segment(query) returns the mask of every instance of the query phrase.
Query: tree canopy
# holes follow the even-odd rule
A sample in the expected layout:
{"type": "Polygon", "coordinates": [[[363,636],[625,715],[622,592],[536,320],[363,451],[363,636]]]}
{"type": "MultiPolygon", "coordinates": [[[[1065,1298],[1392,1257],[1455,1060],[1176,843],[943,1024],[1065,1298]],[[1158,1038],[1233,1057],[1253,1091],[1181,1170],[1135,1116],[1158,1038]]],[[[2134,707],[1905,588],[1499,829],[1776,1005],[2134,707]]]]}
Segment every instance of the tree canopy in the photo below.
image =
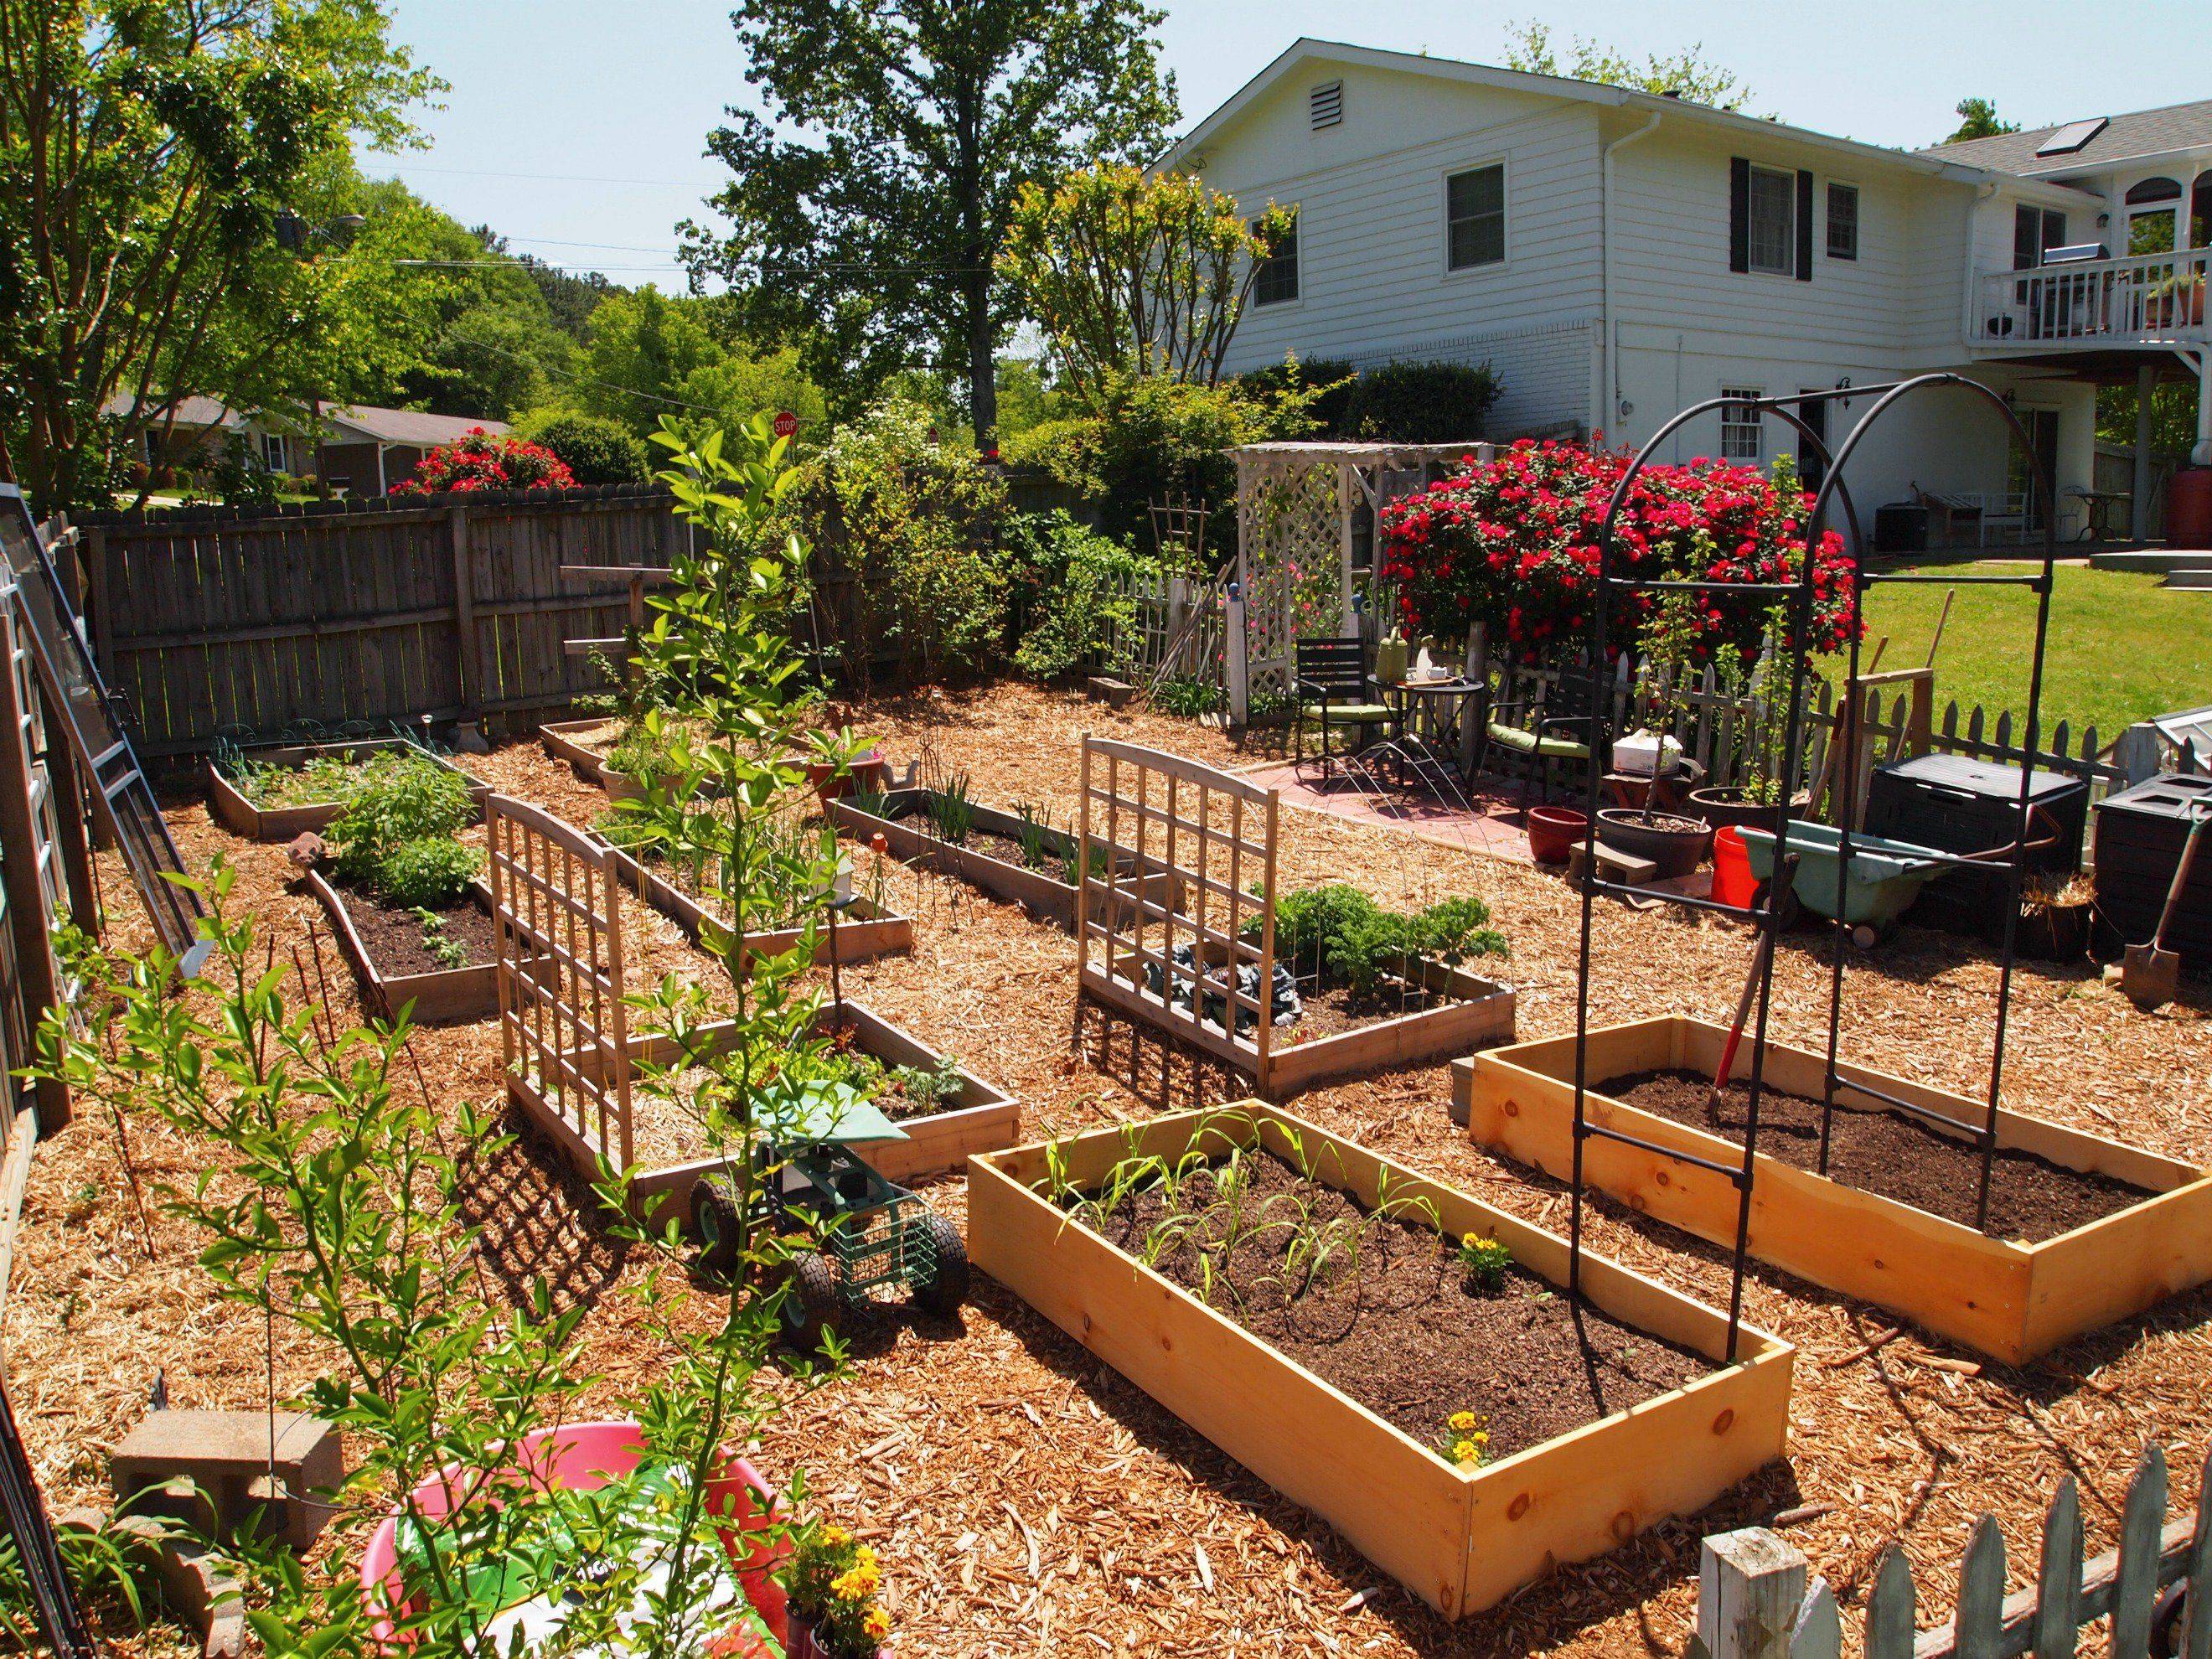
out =
{"type": "Polygon", "coordinates": [[[1577,35],[1564,50],[1554,46],[1549,26],[1532,19],[1508,26],[1504,57],[1504,66],[1526,72],[1602,82],[1656,94],[1676,93],[1689,101],[1729,110],[1740,110],[1751,96],[1750,89],[1730,70],[1706,58],[1701,41],[1671,54],[1650,53],[1640,59],[1577,35]]]}
{"type": "Polygon", "coordinates": [[[1046,184],[1091,159],[1140,160],[1158,150],[1177,113],[1173,77],[1160,70],[1153,32],[1164,15],[1136,0],[738,0],[732,18],[759,109],[734,106],[708,143],[732,176],[711,204],[728,227],[684,226],[695,284],[715,275],[729,280],[749,333],[799,342],[809,372],[850,405],[858,389],[903,368],[927,368],[965,380],[978,442],[988,443],[997,421],[994,356],[1017,316],[1014,295],[994,271],[1015,199],[1024,184],[1046,184]]]}
{"type": "Polygon", "coordinates": [[[315,319],[337,279],[276,245],[275,219],[303,196],[342,187],[356,133],[386,147],[410,142],[407,107],[439,84],[388,39],[387,20],[374,0],[0,0],[0,170],[10,182],[0,206],[0,463],[45,509],[104,495],[113,453],[147,430],[165,394],[222,392],[267,377],[270,358],[287,351],[329,356],[315,319]]]}
{"type": "Polygon", "coordinates": [[[1966,97],[1955,105],[1954,112],[1960,118],[1960,125],[1941,142],[1948,143],[1998,136],[2021,131],[2017,124],[2003,120],[1997,112],[1993,100],[1978,97],[1966,97]]]}

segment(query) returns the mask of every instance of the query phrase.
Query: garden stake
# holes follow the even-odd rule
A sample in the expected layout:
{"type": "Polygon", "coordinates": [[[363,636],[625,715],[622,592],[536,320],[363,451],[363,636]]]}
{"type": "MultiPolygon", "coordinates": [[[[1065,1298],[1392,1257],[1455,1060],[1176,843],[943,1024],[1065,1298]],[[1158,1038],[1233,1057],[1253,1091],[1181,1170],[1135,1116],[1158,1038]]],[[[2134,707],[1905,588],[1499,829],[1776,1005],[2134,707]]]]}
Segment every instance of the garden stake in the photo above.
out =
{"type": "Polygon", "coordinates": [[[2193,822],[2169,886],[2154,933],[2148,944],[2125,947],[2120,970],[2120,988],[2131,1000],[2144,1008],[2154,1008],[2173,1000],[2179,990],[2179,953],[2165,948],[2165,942],[2207,829],[2212,823],[2212,810],[2199,808],[2193,812],[2193,822]]]}
{"type": "MultiPolygon", "coordinates": [[[[1772,955],[1775,929],[1762,927],[1707,1102],[1708,1115],[1717,1121],[1723,1102],[1723,1088],[1730,1073],[1759,985],[1768,972],[1772,955]]],[[[1767,903],[1771,907],[1778,907],[1793,880],[1798,860],[1795,854],[1786,858],[1770,884],[1767,903]]]]}

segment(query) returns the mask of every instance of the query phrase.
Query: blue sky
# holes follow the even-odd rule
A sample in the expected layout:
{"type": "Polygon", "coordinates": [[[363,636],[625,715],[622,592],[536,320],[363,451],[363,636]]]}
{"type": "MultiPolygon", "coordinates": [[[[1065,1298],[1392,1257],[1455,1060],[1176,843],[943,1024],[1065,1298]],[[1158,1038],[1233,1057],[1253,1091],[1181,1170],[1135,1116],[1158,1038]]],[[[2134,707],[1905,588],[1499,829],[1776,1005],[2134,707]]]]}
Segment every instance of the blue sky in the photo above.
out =
{"type": "MultiPolygon", "coordinates": [[[[1698,42],[1751,85],[1755,112],[1879,143],[1931,143],[1950,129],[1952,106],[1969,93],[1992,97],[2008,116],[2027,125],[2212,96],[2204,71],[2204,0],[1856,0],[1842,6],[1730,9],[1650,0],[1586,0],[1571,9],[1498,0],[1482,5],[1296,0],[1196,0],[1170,6],[1162,33],[1165,62],[1177,75],[1187,123],[1204,115],[1300,34],[1494,62],[1507,22],[1538,16],[1562,37],[1580,33],[1638,55],[1698,42]]],[[[391,171],[467,223],[490,222],[525,250],[562,265],[604,270],[620,282],[675,285],[673,226],[714,190],[719,169],[702,155],[705,135],[744,94],[744,66],[721,0],[394,0],[397,34],[452,84],[441,104],[422,118],[431,147],[397,159],[363,158],[371,171],[391,171]]]]}

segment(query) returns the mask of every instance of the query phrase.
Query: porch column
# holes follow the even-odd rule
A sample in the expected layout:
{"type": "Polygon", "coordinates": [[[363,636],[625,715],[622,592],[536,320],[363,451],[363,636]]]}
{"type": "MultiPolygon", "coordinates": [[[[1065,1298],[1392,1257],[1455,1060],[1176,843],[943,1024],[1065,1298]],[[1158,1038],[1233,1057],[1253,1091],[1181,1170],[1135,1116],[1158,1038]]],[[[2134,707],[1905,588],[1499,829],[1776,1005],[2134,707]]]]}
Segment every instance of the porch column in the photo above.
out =
{"type": "Polygon", "coordinates": [[[2136,375],[2137,408],[2134,441],[2131,520],[2132,538],[2138,544],[2148,541],[2152,477],[2153,400],[2156,378],[2154,366],[2146,362],[2138,366],[2136,375]]]}
{"type": "Polygon", "coordinates": [[[2193,360],[2198,382],[2196,441],[2191,453],[2191,463],[2202,466],[2212,466],[2212,349],[2203,349],[2196,353],[2193,360]]]}

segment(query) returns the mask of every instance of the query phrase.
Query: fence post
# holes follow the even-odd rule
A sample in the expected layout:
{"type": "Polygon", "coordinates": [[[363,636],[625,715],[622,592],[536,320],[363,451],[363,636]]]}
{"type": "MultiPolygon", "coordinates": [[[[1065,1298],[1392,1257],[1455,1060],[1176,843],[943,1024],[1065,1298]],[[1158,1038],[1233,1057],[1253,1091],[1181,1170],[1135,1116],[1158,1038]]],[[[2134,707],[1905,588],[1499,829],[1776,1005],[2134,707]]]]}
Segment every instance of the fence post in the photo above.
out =
{"type": "Polygon", "coordinates": [[[1240,726],[1246,723],[1249,711],[1249,665],[1244,603],[1240,586],[1232,583],[1227,598],[1224,625],[1224,664],[1229,699],[1231,724],[1240,726]]]}
{"type": "Polygon", "coordinates": [[[1697,1634],[1705,1652],[1713,1659],[1790,1659],[1792,1636],[1805,1595],[1808,1574],[1808,1559],[1792,1545],[1765,1528],[1753,1528],[1705,1538],[1702,1543],[1697,1634]]]}
{"type": "Polygon", "coordinates": [[[467,509],[456,504],[449,509],[454,591],[453,610],[458,647],[456,659],[462,720],[471,722],[478,718],[478,702],[482,690],[474,616],[467,509]]]}

